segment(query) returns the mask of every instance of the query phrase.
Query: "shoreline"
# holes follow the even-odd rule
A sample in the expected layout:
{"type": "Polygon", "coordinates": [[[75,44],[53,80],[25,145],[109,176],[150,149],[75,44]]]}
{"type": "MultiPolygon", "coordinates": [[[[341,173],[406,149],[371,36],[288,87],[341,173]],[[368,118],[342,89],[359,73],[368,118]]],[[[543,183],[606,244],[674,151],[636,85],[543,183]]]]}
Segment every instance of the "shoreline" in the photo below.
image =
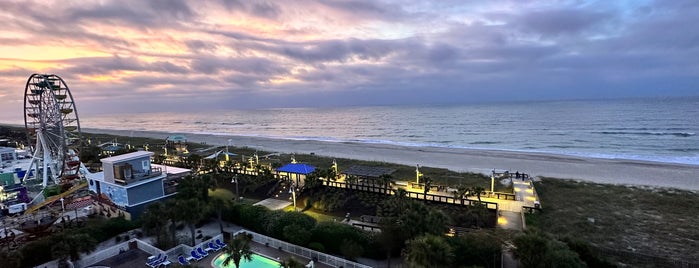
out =
{"type": "MultiPolygon", "coordinates": [[[[385,162],[408,165],[412,166],[418,164],[424,166],[443,168],[460,172],[473,172],[489,174],[492,169],[524,172],[536,177],[548,177],[586,181],[598,183],[674,188],[699,192],[699,165],[619,159],[590,158],[544,153],[435,147],[414,147],[386,144],[277,139],[260,137],[183,133],[190,142],[200,143],[204,142],[211,145],[225,146],[230,139],[232,146],[245,146],[271,152],[310,154],[311,153],[321,156],[385,162]]],[[[84,132],[91,133],[164,139],[173,133],[158,131],[117,130],[84,128],[84,132]]]]}

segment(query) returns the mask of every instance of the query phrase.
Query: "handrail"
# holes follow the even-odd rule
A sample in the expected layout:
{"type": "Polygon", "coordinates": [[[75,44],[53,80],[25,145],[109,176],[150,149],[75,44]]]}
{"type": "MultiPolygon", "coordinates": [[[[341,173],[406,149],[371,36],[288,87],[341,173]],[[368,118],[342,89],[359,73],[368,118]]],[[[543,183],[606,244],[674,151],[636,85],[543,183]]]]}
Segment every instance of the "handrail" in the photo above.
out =
{"type": "Polygon", "coordinates": [[[78,190],[87,186],[87,182],[83,182],[79,184],[72,187],[66,191],[57,195],[49,197],[44,201],[25,210],[24,214],[29,214],[34,212],[37,210],[62,198],[73,193],[78,190]]]}

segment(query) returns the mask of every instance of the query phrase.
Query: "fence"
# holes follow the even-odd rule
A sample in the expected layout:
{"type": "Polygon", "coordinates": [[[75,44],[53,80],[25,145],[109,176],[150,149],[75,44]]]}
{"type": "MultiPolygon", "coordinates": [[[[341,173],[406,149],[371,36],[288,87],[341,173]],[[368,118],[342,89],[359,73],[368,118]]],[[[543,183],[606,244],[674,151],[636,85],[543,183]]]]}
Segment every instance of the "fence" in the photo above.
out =
{"type": "Polygon", "coordinates": [[[158,249],[147,244],[137,239],[133,239],[113,246],[91,254],[83,257],[79,260],[74,263],[74,267],[87,267],[91,265],[95,264],[101,261],[112,257],[119,254],[120,252],[125,251],[129,249],[129,243],[136,240],[140,249],[153,255],[158,255],[156,254],[163,252],[158,249]],[[158,251],[151,252],[141,245],[147,245],[158,251]]]}
{"type": "MultiPolygon", "coordinates": [[[[466,205],[473,206],[479,204],[484,204],[488,209],[497,210],[498,208],[498,203],[492,202],[473,200],[465,198],[456,198],[451,196],[447,196],[406,191],[406,196],[410,198],[419,199],[435,202],[458,205],[466,205]]],[[[323,184],[327,186],[339,188],[385,194],[385,188],[373,185],[353,184],[341,182],[329,181],[323,181],[323,184]]],[[[394,194],[389,188],[388,194],[394,194]]]]}
{"type": "Polygon", "coordinates": [[[344,259],[295,245],[276,239],[252,232],[247,230],[238,232],[235,234],[245,232],[253,235],[253,241],[262,244],[268,245],[275,248],[280,248],[285,251],[309,259],[317,259],[321,263],[336,267],[351,268],[372,268],[369,266],[349,261],[344,259]]]}

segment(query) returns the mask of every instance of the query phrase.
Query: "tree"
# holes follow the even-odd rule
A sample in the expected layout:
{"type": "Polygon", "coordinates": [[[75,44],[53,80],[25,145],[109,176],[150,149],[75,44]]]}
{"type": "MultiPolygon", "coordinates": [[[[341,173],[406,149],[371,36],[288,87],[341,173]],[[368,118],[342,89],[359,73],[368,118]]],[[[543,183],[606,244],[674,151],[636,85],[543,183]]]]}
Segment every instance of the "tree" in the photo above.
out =
{"type": "Polygon", "coordinates": [[[184,222],[190,230],[192,246],[196,245],[195,236],[196,224],[203,219],[205,215],[206,209],[205,205],[200,200],[192,198],[193,199],[179,200],[175,200],[174,205],[172,210],[174,219],[184,222]]]}
{"type": "Polygon", "coordinates": [[[240,267],[240,260],[250,261],[252,260],[253,252],[251,249],[250,243],[252,240],[252,235],[245,233],[239,233],[230,239],[228,245],[224,250],[226,257],[223,262],[223,266],[226,266],[233,262],[236,268],[240,267]]]}
{"type": "Polygon", "coordinates": [[[409,267],[449,267],[453,256],[453,251],[451,247],[442,236],[428,234],[420,236],[407,242],[406,247],[403,253],[405,260],[409,267]]]}
{"type": "Polygon", "coordinates": [[[424,185],[423,194],[424,192],[424,200],[428,199],[427,198],[427,195],[430,189],[432,183],[432,179],[429,177],[423,177],[424,185]]]}
{"type": "Polygon", "coordinates": [[[69,233],[63,232],[56,235],[52,238],[54,240],[54,244],[51,248],[52,257],[57,258],[59,262],[65,264],[67,260],[76,261],[80,259],[80,253],[88,253],[94,250],[97,244],[97,241],[87,234],[81,233],[69,233]]]}
{"type": "Polygon", "coordinates": [[[9,268],[17,268],[21,267],[23,255],[17,251],[12,251],[4,249],[0,249],[0,267],[9,268]]]}
{"type": "Polygon", "coordinates": [[[476,195],[479,202],[481,202],[481,194],[484,193],[485,189],[483,187],[479,186],[476,186],[471,188],[471,195],[476,195]]]}
{"type": "Polygon", "coordinates": [[[351,239],[347,239],[342,241],[341,253],[348,259],[352,261],[356,261],[356,258],[362,255],[364,251],[362,246],[357,242],[351,239]]]}
{"type": "Polygon", "coordinates": [[[388,194],[389,192],[389,188],[393,188],[391,186],[394,182],[393,177],[389,174],[384,174],[380,176],[379,175],[379,180],[384,189],[384,194],[388,194]]]}
{"type": "Polygon", "coordinates": [[[228,207],[230,202],[228,200],[224,200],[220,198],[212,198],[210,202],[209,203],[209,208],[212,212],[216,214],[220,229],[220,232],[223,233],[223,222],[222,215],[224,210],[228,207]]]}
{"type": "Polygon", "coordinates": [[[293,257],[290,257],[286,259],[281,261],[280,264],[280,268],[304,268],[304,265],[293,257]]]}
{"type": "Polygon", "coordinates": [[[144,232],[148,235],[155,235],[156,239],[156,243],[158,247],[165,248],[169,248],[174,246],[174,240],[171,240],[168,230],[168,224],[170,221],[168,217],[164,217],[163,214],[167,209],[162,203],[158,202],[150,205],[145,209],[144,213],[141,214],[140,219],[142,223],[142,228],[144,232]]]}
{"type": "Polygon", "coordinates": [[[453,263],[468,267],[500,267],[499,262],[501,257],[502,247],[502,242],[498,235],[491,230],[476,230],[461,234],[458,236],[447,238],[447,241],[451,246],[454,251],[459,253],[454,255],[453,263]]]}
{"type": "Polygon", "coordinates": [[[391,267],[391,260],[393,252],[396,249],[401,248],[405,240],[400,229],[400,225],[396,221],[395,217],[382,217],[379,222],[379,224],[381,231],[378,235],[379,242],[383,248],[386,252],[387,267],[391,267]]]}
{"type": "Polygon", "coordinates": [[[568,248],[564,243],[554,239],[542,232],[534,228],[529,228],[522,234],[518,236],[512,241],[515,248],[514,252],[515,256],[519,259],[523,266],[528,268],[549,267],[572,267],[570,268],[586,267],[585,263],[579,258],[578,254],[568,248]]]}

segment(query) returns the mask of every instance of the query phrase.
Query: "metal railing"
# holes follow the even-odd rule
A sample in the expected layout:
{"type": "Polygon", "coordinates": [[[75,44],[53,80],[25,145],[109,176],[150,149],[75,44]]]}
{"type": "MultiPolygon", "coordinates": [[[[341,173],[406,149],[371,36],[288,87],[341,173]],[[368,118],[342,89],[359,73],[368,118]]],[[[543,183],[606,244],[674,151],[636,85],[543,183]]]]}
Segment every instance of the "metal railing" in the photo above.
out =
{"type": "MultiPolygon", "coordinates": [[[[88,255],[84,256],[78,261],[74,262],[74,266],[79,268],[80,267],[87,267],[114,256],[129,249],[129,242],[136,240],[141,241],[137,239],[133,239],[128,241],[127,241],[88,255]]],[[[142,248],[147,253],[148,251],[142,248]]],[[[139,243],[139,248],[141,246],[139,243]]],[[[140,242],[144,244],[146,243],[140,242]]]]}
{"type": "Polygon", "coordinates": [[[334,267],[355,268],[372,268],[369,266],[347,260],[342,258],[330,255],[302,247],[279,240],[246,230],[240,230],[234,234],[245,233],[253,234],[253,241],[261,244],[268,245],[275,248],[279,248],[286,252],[310,259],[317,259],[317,261],[334,267]]]}

